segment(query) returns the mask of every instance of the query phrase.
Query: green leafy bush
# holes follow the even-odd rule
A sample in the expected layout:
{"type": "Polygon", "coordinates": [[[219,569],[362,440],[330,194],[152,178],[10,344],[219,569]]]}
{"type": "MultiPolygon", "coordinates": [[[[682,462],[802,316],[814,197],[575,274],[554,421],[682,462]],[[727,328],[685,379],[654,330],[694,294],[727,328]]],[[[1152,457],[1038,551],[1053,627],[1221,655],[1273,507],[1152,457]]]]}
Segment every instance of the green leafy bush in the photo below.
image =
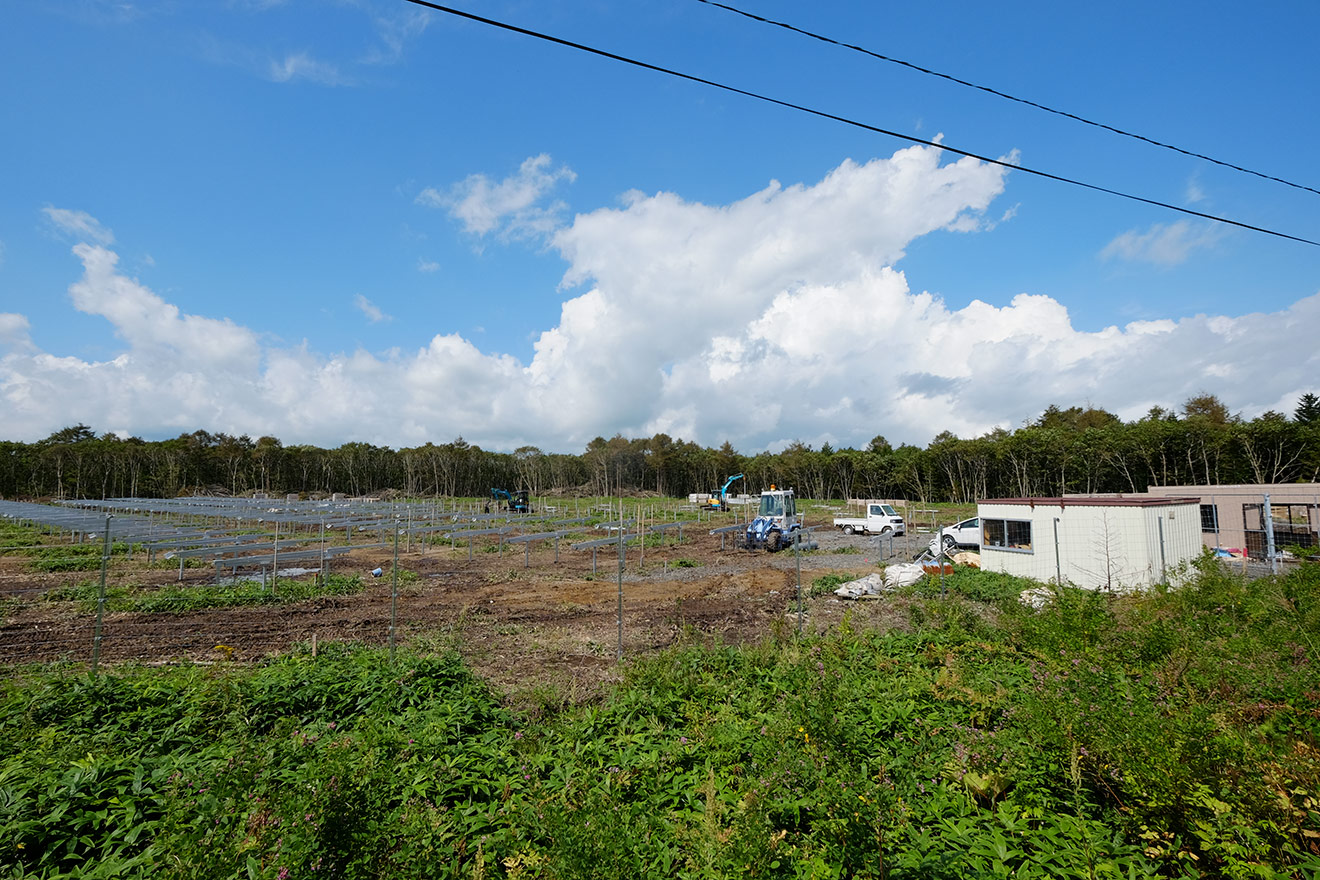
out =
{"type": "Polygon", "coordinates": [[[857,575],[832,572],[813,579],[809,592],[809,597],[816,597],[831,593],[841,585],[856,579],[857,575]]]}

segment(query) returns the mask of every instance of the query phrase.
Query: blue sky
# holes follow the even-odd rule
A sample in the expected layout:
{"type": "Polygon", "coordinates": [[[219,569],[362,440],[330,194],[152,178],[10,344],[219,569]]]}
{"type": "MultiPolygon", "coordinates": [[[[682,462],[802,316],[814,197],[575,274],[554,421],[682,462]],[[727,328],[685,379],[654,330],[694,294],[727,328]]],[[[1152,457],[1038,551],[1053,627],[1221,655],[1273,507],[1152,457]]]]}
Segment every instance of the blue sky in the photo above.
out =
{"type": "MultiPolygon", "coordinates": [[[[1022,423],[1052,403],[1100,405],[1128,418],[1208,390],[1245,415],[1290,408],[1320,384],[1320,250],[968,160],[395,1],[17,2],[0,11],[0,433],[29,442],[71,423],[155,439],[201,428],[331,446],[357,439],[396,447],[462,437],[488,447],[578,451],[595,435],[670,435],[752,451],[798,441],[863,446],[873,435],[922,444],[945,428],[965,437],[1022,423]]],[[[734,6],[1316,189],[1319,5],[1183,3],[885,5],[745,1],[734,6]]],[[[496,0],[458,8],[924,139],[1203,212],[1320,241],[1320,196],[1218,167],[742,18],[697,0],[618,3],[496,0]]]]}

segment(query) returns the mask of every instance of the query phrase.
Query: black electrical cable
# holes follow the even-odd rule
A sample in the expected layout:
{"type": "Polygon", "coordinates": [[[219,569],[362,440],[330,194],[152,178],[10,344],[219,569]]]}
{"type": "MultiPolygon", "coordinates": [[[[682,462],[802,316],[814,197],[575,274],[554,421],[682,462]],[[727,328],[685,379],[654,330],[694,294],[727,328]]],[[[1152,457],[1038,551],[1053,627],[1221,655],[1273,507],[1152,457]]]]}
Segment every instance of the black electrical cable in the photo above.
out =
{"type": "Polygon", "coordinates": [[[1279,177],[1250,169],[1090,119],[947,74],[803,29],[788,23],[763,17],[715,0],[696,0],[701,3],[720,8],[743,17],[791,31],[816,40],[858,52],[874,58],[901,66],[1035,108],[1190,157],[1199,159],[1230,169],[1320,195],[1320,190],[1279,177]]]}
{"type": "Polygon", "coordinates": [[[744,96],[915,144],[933,147],[958,155],[1028,174],[1192,216],[1313,246],[1320,247],[1320,242],[1222,217],[1216,216],[1016,164],[1006,160],[992,158],[937,142],[885,129],[845,117],[703,78],[532,30],[424,0],[404,0],[412,4],[616,61],[744,96]]]}

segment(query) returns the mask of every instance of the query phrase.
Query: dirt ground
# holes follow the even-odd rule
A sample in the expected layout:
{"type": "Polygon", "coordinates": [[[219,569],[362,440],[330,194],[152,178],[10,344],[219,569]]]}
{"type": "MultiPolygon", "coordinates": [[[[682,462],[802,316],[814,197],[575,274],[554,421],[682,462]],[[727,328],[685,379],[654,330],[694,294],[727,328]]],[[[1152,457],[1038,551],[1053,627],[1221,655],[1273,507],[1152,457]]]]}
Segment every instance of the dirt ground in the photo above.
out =
{"type": "MultiPolygon", "coordinates": [[[[398,645],[456,646],[477,672],[506,694],[574,700],[583,698],[616,675],[620,636],[618,557],[614,548],[599,549],[593,576],[591,553],[561,544],[556,562],[554,544],[536,543],[528,554],[521,545],[505,545],[501,554],[446,546],[400,551],[399,568],[408,573],[393,603],[390,549],[361,549],[334,561],[332,572],[362,575],[367,589],[355,595],[323,597],[287,605],[215,608],[181,613],[106,613],[103,623],[99,662],[256,661],[299,644],[344,642],[389,643],[392,613],[398,645]],[[372,579],[370,571],[382,567],[386,576],[372,579]]],[[[683,544],[628,548],[623,579],[622,648],[625,657],[658,650],[683,639],[699,638],[729,643],[756,641],[777,630],[790,632],[798,626],[795,599],[800,575],[803,595],[807,597],[813,580],[826,573],[863,575],[877,570],[887,558],[909,559],[924,541],[916,535],[885,542],[823,529],[813,536],[821,549],[800,555],[737,550],[701,529],[684,529],[683,544]]],[[[96,620],[87,603],[43,600],[48,590],[100,580],[97,572],[34,574],[27,559],[0,556],[0,664],[59,661],[91,662],[96,620]]],[[[901,600],[845,602],[827,594],[805,600],[804,628],[819,632],[839,623],[847,611],[862,626],[906,626],[907,614],[901,600]]],[[[146,589],[176,584],[179,570],[148,566],[141,560],[115,560],[108,583],[146,589]]],[[[184,586],[215,584],[213,568],[184,570],[184,586]]]]}

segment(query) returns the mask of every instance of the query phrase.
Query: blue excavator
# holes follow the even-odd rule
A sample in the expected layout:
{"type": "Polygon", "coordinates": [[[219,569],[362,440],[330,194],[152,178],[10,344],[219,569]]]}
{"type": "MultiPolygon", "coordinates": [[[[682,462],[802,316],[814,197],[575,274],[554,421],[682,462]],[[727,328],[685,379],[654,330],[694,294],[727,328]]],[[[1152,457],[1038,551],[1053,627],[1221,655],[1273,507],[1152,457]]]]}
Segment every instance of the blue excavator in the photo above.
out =
{"type": "Polygon", "coordinates": [[[728,490],[733,483],[739,479],[743,479],[744,475],[740,473],[728,478],[718,493],[713,493],[711,498],[707,504],[703,505],[703,510],[722,511],[728,510],[727,494],[728,490]]]}
{"type": "MultiPolygon", "coordinates": [[[[532,513],[532,508],[529,502],[529,494],[527,490],[518,490],[512,493],[506,490],[498,488],[491,488],[490,492],[497,509],[502,505],[504,510],[519,513],[532,513]]],[[[486,506],[487,512],[491,509],[489,501],[486,506]]]]}

